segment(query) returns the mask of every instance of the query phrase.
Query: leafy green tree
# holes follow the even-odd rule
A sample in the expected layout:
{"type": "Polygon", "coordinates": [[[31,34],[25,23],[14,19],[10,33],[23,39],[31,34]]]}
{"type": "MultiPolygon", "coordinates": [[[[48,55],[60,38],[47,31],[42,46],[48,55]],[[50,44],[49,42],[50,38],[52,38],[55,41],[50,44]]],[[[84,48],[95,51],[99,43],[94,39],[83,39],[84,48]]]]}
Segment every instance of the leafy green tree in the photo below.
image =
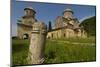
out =
{"type": "Polygon", "coordinates": [[[88,36],[95,36],[96,34],[96,16],[94,16],[89,18],[88,18],[83,21],[80,25],[82,25],[87,33],[88,33],[88,36]]]}

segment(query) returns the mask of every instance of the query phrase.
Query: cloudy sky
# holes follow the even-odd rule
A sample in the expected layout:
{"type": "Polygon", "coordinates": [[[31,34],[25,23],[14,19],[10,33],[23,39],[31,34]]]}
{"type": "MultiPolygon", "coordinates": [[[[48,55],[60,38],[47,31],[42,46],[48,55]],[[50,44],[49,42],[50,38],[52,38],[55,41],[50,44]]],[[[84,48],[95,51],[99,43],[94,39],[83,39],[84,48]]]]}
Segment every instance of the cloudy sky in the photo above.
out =
{"type": "Polygon", "coordinates": [[[69,8],[73,10],[74,14],[74,15],[77,19],[81,21],[85,19],[86,18],[93,16],[95,16],[96,12],[95,14],[95,6],[83,5],[79,5],[65,4],[50,3],[44,3],[36,2],[32,2],[18,1],[12,0],[11,7],[11,24],[12,28],[11,26],[12,36],[16,36],[17,34],[17,24],[16,24],[18,19],[21,19],[21,16],[24,16],[24,8],[28,7],[32,7],[37,13],[36,14],[36,18],[37,20],[45,22],[47,25],[50,20],[52,23],[53,26],[54,24],[54,22],[57,16],[62,16],[62,12],[67,8],[69,8]]]}

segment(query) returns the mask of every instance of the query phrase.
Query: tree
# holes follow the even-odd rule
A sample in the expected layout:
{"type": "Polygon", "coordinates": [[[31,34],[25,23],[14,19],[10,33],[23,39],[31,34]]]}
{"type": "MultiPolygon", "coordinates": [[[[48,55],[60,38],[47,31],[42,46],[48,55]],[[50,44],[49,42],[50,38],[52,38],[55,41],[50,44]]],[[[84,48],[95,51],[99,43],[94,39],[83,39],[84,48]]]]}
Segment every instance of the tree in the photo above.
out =
{"type": "Polygon", "coordinates": [[[52,29],[52,25],[50,20],[48,26],[48,31],[51,31],[52,29]]]}
{"type": "Polygon", "coordinates": [[[95,36],[96,34],[96,16],[94,16],[89,18],[88,18],[84,20],[81,24],[84,28],[85,30],[88,34],[88,36],[95,36]]]}

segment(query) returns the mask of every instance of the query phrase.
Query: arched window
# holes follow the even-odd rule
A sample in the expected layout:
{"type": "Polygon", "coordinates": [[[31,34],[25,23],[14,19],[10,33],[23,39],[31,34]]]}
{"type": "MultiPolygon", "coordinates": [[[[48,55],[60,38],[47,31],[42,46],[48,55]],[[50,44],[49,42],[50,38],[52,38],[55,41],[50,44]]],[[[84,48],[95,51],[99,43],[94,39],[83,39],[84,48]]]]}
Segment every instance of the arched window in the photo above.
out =
{"type": "Polygon", "coordinates": [[[52,39],[53,37],[53,32],[51,35],[52,39]]]}
{"type": "Polygon", "coordinates": [[[28,10],[27,11],[26,9],[25,14],[28,15],[28,10]]]}
{"type": "Polygon", "coordinates": [[[65,32],[63,36],[66,37],[66,36],[65,32]]]}

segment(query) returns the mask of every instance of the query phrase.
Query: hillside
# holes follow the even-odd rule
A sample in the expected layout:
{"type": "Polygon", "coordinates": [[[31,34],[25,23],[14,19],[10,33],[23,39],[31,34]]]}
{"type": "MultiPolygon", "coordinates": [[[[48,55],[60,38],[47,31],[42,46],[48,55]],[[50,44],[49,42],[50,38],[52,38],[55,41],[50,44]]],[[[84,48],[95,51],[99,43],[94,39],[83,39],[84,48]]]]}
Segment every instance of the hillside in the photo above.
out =
{"type": "Polygon", "coordinates": [[[96,34],[96,16],[94,16],[89,18],[88,18],[84,20],[83,21],[80,25],[84,26],[84,28],[86,31],[89,37],[90,36],[95,36],[96,34]]]}

